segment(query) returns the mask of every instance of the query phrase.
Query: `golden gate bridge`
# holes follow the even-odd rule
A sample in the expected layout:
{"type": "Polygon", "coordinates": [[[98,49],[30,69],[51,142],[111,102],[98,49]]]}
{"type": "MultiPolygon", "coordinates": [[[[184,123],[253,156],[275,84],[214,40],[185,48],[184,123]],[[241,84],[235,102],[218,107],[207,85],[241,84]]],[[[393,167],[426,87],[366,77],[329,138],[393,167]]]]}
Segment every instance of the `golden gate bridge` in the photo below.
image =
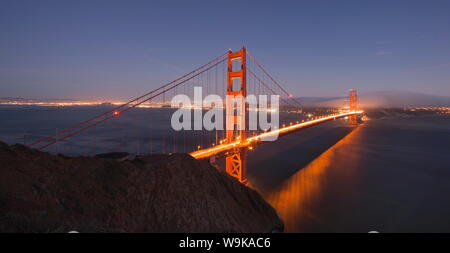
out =
{"type": "MultiPolygon", "coordinates": [[[[262,144],[267,143],[264,139],[273,135],[281,137],[300,130],[340,118],[348,118],[348,124],[356,126],[358,117],[364,112],[358,109],[356,90],[350,90],[348,101],[348,109],[344,111],[328,113],[308,120],[301,120],[300,116],[303,108],[300,102],[272,77],[264,67],[243,47],[240,51],[233,52],[230,50],[188,73],[174,80],[129,101],[114,107],[94,116],[32,142],[29,146],[40,150],[44,150],[59,143],[64,143],[70,138],[79,135],[108,121],[113,121],[123,116],[126,112],[144,107],[153,107],[170,108],[169,98],[181,93],[193,98],[194,87],[201,87],[208,94],[215,94],[221,97],[232,96],[239,96],[244,98],[249,94],[258,95],[278,95],[282,106],[287,111],[296,113],[299,117],[278,128],[249,130],[248,127],[236,127],[240,122],[248,125],[248,106],[244,100],[236,104],[227,100],[225,107],[240,107],[242,113],[235,113],[233,109],[225,115],[225,125],[231,125],[232,129],[225,127],[208,131],[193,131],[192,136],[186,136],[186,131],[170,134],[163,130],[163,140],[155,145],[151,133],[146,140],[148,148],[146,153],[170,153],[181,152],[188,153],[196,159],[209,159],[210,163],[217,165],[217,159],[225,159],[225,171],[243,183],[247,183],[246,166],[247,152],[262,144]],[[167,142],[171,142],[172,148],[169,148],[167,142]]],[[[192,110],[202,110],[203,108],[192,108],[192,110]]]]}

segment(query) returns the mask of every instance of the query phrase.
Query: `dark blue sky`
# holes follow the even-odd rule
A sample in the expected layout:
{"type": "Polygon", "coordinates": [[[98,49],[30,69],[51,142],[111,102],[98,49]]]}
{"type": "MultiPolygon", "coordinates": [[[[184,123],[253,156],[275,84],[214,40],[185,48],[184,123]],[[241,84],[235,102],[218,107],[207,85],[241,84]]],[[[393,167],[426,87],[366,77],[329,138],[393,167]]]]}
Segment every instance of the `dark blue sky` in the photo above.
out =
{"type": "Polygon", "coordinates": [[[202,64],[230,48],[239,49],[243,44],[262,62],[277,80],[298,96],[337,96],[345,94],[349,88],[356,88],[362,92],[397,89],[450,96],[450,1],[242,1],[94,1],[41,1],[2,0],[0,10],[0,97],[11,96],[46,98],[113,98],[126,99],[152,89],[202,64]]]}

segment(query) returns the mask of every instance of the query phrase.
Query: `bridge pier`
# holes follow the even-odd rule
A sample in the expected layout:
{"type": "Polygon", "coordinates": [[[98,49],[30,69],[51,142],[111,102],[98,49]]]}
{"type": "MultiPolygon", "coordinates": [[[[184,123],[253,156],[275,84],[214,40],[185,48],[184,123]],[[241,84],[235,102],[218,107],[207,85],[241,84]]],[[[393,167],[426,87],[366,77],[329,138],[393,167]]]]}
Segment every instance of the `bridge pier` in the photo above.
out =
{"type": "Polygon", "coordinates": [[[247,160],[247,150],[244,148],[238,148],[228,152],[226,155],[226,172],[230,175],[238,179],[240,183],[246,184],[247,182],[246,172],[247,160]]]}

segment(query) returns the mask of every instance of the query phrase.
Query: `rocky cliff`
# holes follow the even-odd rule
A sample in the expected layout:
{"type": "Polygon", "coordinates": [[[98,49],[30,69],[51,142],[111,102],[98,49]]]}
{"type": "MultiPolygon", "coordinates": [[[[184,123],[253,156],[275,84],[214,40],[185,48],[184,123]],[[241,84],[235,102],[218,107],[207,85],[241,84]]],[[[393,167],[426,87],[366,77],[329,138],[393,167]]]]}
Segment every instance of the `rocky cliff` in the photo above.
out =
{"type": "Polygon", "coordinates": [[[0,142],[0,232],[67,232],[73,230],[81,232],[269,232],[282,229],[282,223],[274,209],[262,199],[257,192],[240,184],[225,173],[217,170],[206,162],[197,160],[185,154],[159,155],[137,157],[133,160],[119,161],[107,158],[78,157],[74,158],[57,156],[31,149],[21,145],[7,145],[0,142]]]}

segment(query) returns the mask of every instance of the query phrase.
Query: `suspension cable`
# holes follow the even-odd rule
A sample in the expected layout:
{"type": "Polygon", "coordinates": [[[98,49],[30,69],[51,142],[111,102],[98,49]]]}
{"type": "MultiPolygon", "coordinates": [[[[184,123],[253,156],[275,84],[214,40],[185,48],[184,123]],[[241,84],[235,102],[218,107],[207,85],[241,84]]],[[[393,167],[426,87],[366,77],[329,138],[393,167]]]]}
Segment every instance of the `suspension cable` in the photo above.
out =
{"type": "Polygon", "coordinates": [[[275,80],[265,69],[256,59],[256,58],[251,55],[247,49],[247,53],[249,56],[262,70],[279,88],[286,94],[289,99],[291,99],[295,102],[301,107],[299,108],[303,108],[302,104],[292,97],[291,98],[291,94],[289,93],[275,80]]]}
{"type": "Polygon", "coordinates": [[[89,119],[75,124],[65,129],[58,131],[51,135],[40,139],[28,145],[32,147],[40,143],[48,140],[52,138],[79,127],[79,126],[84,125],[88,123],[101,117],[111,113],[141,99],[154,93],[168,86],[181,80],[194,73],[215,62],[229,53],[227,51],[221,55],[217,57],[209,62],[180,77],[170,82],[163,85],[158,88],[147,93],[141,96],[127,102],[119,106],[113,108],[103,113],[97,115],[89,119]]]}
{"type": "MultiPolygon", "coordinates": [[[[142,104],[143,103],[148,101],[164,93],[173,89],[174,88],[183,84],[197,76],[205,72],[218,65],[228,59],[224,58],[205,69],[186,79],[176,84],[161,91],[155,95],[152,96],[134,104],[120,111],[116,111],[114,112],[121,113],[125,112],[142,104]]],[[[111,115],[97,122],[95,122],[72,133],[66,135],[58,139],[56,139],[38,148],[40,150],[45,148],[56,143],[66,139],[70,137],[86,130],[117,116],[116,114],[111,114],[111,115]]]]}
{"type": "MultiPolygon", "coordinates": [[[[247,71],[256,79],[262,84],[263,84],[265,88],[266,88],[274,94],[277,95],[277,93],[273,91],[269,86],[268,88],[268,85],[258,77],[256,75],[254,72],[247,68],[247,71]]],[[[285,102],[290,106],[294,107],[296,107],[292,105],[289,101],[285,99],[280,96],[280,99],[285,102]]]]}

